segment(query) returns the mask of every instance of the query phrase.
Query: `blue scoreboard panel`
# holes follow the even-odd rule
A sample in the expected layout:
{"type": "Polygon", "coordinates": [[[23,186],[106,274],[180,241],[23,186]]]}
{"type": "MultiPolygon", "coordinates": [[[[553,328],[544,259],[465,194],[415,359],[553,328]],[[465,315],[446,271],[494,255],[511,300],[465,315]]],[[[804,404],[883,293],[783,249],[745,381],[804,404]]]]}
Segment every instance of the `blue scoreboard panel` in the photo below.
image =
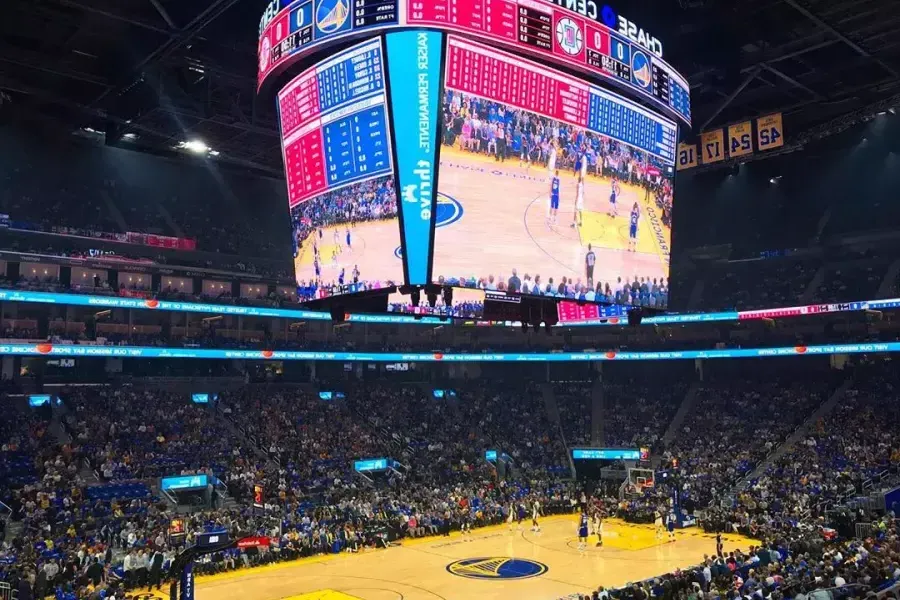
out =
{"type": "Polygon", "coordinates": [[[591,87],[588,114],[588,128],[595,132],[624,142],[661,158],[668,164],[674,164],[677,135],[677,129],[674,124],[656,115],[596,87],[591,87]]]}

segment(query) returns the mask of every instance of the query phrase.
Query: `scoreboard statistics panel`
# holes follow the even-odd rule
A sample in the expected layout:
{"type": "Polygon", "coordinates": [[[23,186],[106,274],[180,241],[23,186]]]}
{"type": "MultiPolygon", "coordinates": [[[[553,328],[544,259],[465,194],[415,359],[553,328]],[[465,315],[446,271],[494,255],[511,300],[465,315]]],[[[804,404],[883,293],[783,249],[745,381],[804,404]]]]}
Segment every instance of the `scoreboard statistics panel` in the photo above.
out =
{"type": "Polygon", "coordinates": [[[620,305],[601,305],[589,303],[582,303],[564,300],[557,304],[558,318],[560,324],[592,322],[605,322],[611,320],[622,319],[627,318],[627,307],[620,305]]]}
{"type": "Polygon", "coordinates": [[[665,61],[605,24],[543,0],[294,0],[273,0],[282,9],[265,24],[260,33],[258,82],[260,86],[273,71],[319,44],[345,36],[373,35],[376,31],[393,27],[426,26],[474,36],[570,66],[590,75],[599,77],[641,95],[658,107],[690,124],[691,118],[688,82],[665,61]]]}
{"type": "Polygon", "coordinates": [[[278,95],[278,103],[290,207],[317,194],[364,179],[392,173],[391,156],[386,115],[384,80],[384,61],[380,40],[375,40],[340,54],[306,71],[286,86],[278,95]]]}
{"type": "Polygon", "coordinates": [[[438,214],[446,204],[460,216],[435,230],[433,281],[455,285],[479,284],[488,289],[576,297],[591,291],[591,299],[612,295],[618,278],[620,291],[639,296],[660,294],[668,273],[677,123],[587,82],[536,63],[457,36],[448,36],[443,100],[444,134],[438,183],[438,214]],[[477,251],[465,251],[476,240],[477,251]]]}
{"type": "Polygon", "coordinates": [[[677,125],[673,122],[644,109],[638,105],[585,82],[480,44],[465,41],[450,35],[448,45],[448,65],[445,83],[447,89],[477,96],[526,110],[612,138],[656,156],[668,165],[674,165],[677,133],[677,125]]]}
{"type": "Polygon", "coordinates": [[[396,195],[394,190],[392,156],[385,83],[385,58],[380,38],[360,44],[319,63],[293,79],[278,93],[278,106],[289,203],[293,227],[294,265],[299,294],[304,299],[393,285],[403,281],[402,262],[392,251],[400,245],[396,195]],[[365,248],[377,238],[390,249],[381,253],[366,253],[365,248]]]}

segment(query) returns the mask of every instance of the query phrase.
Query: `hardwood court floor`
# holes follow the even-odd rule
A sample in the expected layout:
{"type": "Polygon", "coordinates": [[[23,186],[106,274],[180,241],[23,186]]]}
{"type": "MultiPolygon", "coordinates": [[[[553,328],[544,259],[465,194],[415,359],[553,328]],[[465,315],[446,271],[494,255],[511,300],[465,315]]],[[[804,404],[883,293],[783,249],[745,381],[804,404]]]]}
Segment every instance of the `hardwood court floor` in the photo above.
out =
{"type": "MultiPolygon", "coordinates": [[[[576,537],[577,515],[543,518],[543,531],[538,535],[529,530],[509,532],[505,525],[479,529],[469,542],[456,533],[449,538],[434,537],[407,541],[401,546],[355,554],[321,557],[196,579],[196,599],[203,600],[233,598],[247,600],[551,600],[577,592],[587,592],[599,585],[617,586],[697,564],[715,549],[714,536],[704,534],[695,528],[679,531],[675,542],[657,541],[652,526],[632,525],[616,520],[605,522],[604,547],[578,552],[576,537]],[[475,579],[450,572],[450,564],[466,559],[482,559],[465,563],[472,566],[453,569],[463,575],[475,573],[475,579]],[[531,561],[537,565],[522,578],[515,578],[517,568],[531,565],[531,561]]],[[[725,549],[747,548],[753,541],[736,535],[724,535],[725,549]]]]}
{"type": "MultiPolygon", "coordinates": [[[[345,282],[351,282],[354,266],[358,267],[362,279],[374,281],[393,281],[402,284],[403,278],[403,268],[401,258],[395,253],[400,246],[399,219],[386,219],[377,221],[358,223],[351,227],[351,247],[346,247],[346,226],[325,227],[319,247],[322,279],[327,282],[337,281],[341,269],[345,269],[345,282]],[[335,242],[335,232],[337,232],[340,245],[335,242]],[[337,255],[333,260],[332,255],[337,249],[337,255]]],[[[312,236],[319,235],[316,231],[305,242],[302,250],[294,260],[295,274],[298,281],[315,279],[312,236]]]]}
{"type": "Polygon", "coordinates": [[[589,242],[598,257],[594,279],[613,284],[617,277],[667,277],[671,236],[669,228],[661,225],[659,209],[646,200],[645,189],[622,183],[617,216],[609,216],[610,180],[589,175],[585,184],[584,218],[581,227],[572,228],[575,200],[576,179],[572,172],[561,170],[560,208],[556,225],[548,224],[549,180],[546,166],[520,167],[518,158],[499,163],[489,157],[443,146],[438,191],[458,202],[462,209],[462,216],[455,224],[435,229],[434,275],[447,277],[468,274],[508,278],[515,267],[519,276],[540,274],[544,283],[552,276],[557,283],[562,276],[585,279],[584,259],[589,242]],[[630,210],[636,201],[641,209],[636,252],[627,252],[630,210]],[[658,226],[653,228],[652,217],[658,226]]]}

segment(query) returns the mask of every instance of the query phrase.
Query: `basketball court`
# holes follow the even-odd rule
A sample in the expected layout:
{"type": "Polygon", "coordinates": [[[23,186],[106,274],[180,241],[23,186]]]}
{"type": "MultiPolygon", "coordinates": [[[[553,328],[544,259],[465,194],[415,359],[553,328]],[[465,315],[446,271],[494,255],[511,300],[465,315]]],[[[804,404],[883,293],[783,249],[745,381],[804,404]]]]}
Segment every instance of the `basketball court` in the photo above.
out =
{"type": "MultiPolygon", "coordinates": [[[[604,523],[604,547],[578,551],[576,535],[577,514],[543,518],[543,532],[536,534],[527,529],[510,532],[505,524],[477,530],[470,541],[457,534],[448,537],[432,537],[406,541],[400,546],[354,554],[329,555],[200,578],[196,580],[196,599],[201,600],[232,598],[251,600],[495,600],[521,599],[552,600],[578,592],[589,592],[599,586],[616,587],[698,564],[705,554],[714,554],[715,537],[692,528],[677,532],[676,542],[657,541],[653,525],[633,525],[614,519],[604,523]]],[[[736,535],[723,535],[725,550],[747,549],[753,541],[736,535]]]]}
{"type": "Polygon", "coordinates": [[[540,275],[545,285],[551,276],[557,284],[563,276],[586,283],[585,256],[589,243],[597,257],[594,279],[614,286],[617,277],[667,277],[672,232],[661,221],[660,211],[640,186],[622,183],[617,205],[618,215],[610,216],[610,180],[589,174],[585,185],[583,223],[572,228],[575,205],[576,176],[570,171],[560,169],[561,189],[557,224],[548,224],[550,178],[545,165],[519,166],[518,157],[501,163],[488,156],[442,146],[438,191],[461,207],[462,215],[453,225],[435,228],[434,276],[459,277],[464,275],[508,279],[515,267],[519,277],[540,275]],[[630,211],[636,201],[641,212],[635,252],[628,252],[630,211]]]}
{"type": "MultiPolygon", "coordinates": [[[[378,281],[391,281],[399,285],[403,283],[403,266],[399,249],[400,245],[399,218],[358,223],[350,226],[351,242],[349,248],[346,243],[347,225],[330,226],[322,228],[322,237],[319,246],[321,276],[323,281],[330,282],[337,281],[342,268],[345,273],[345,283],[351,283],[354,267],[359,268],[361,280],[378,281]]],[[[302,250],[294,260],[297,281],[306,281],[315,280],[312,238],[318,234],[316,229],[304,242],[302,250]]]]}

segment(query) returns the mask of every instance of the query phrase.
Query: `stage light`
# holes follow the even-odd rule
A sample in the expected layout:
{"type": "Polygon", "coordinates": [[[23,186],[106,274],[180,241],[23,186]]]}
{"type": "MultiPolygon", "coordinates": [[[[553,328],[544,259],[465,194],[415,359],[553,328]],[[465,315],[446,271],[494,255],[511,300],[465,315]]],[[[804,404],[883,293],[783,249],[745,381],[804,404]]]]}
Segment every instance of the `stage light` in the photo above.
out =
{"type": "Polygon", "coordinates": [[[210,148],[201,140],[192,140],[179,143],[178,147],[189,151],[198,154],[205,154],[210,152],[210,148]]]}

